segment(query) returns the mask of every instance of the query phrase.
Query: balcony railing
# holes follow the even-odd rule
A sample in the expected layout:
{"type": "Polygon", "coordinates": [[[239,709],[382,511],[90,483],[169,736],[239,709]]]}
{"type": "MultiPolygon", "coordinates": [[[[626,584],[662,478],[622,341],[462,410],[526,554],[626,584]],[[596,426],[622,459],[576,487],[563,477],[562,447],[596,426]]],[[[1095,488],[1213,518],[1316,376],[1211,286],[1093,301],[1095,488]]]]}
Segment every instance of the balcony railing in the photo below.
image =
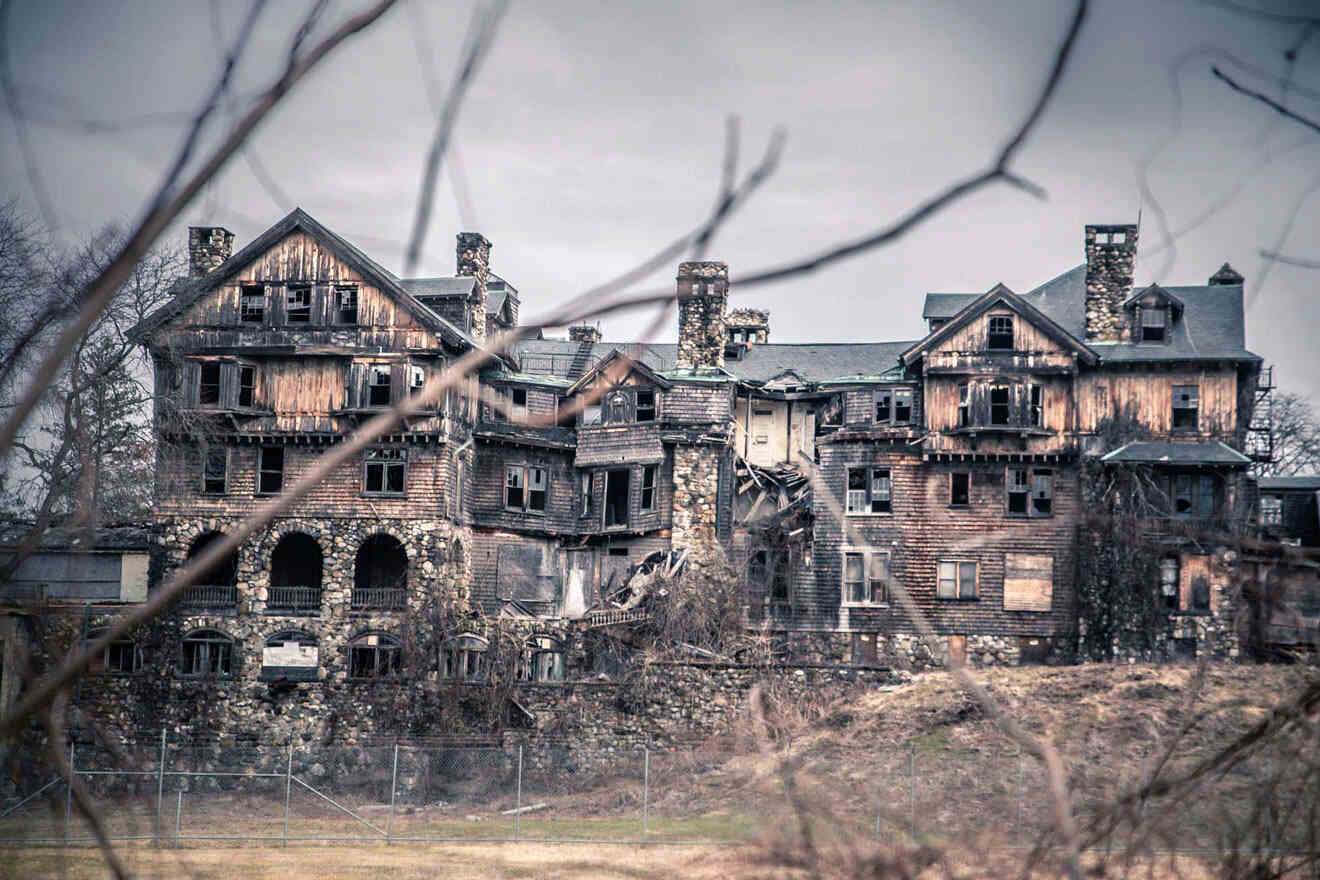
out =
{"type": "Polygon", "coordinates": [[[190,608],[206,608],[210,609],[235,607],[237,603],[237,588],[233,585],[194,585],[185,590],[179,601],[180,606],[190,608]]]}
{"type": "Polygon", "coordinates": [[[319,586],[271,586],[268,590],[267,610],[297,613],[308,613],[320,610],[322,590],[319,586]]]}
{"type": "Polygon", "coordinates": [[[406,607],[406,589],[401,587],[355,587],[351,594],[350,606],[352,610],[380,609],[385,610],[399,610],[406,607]]]}

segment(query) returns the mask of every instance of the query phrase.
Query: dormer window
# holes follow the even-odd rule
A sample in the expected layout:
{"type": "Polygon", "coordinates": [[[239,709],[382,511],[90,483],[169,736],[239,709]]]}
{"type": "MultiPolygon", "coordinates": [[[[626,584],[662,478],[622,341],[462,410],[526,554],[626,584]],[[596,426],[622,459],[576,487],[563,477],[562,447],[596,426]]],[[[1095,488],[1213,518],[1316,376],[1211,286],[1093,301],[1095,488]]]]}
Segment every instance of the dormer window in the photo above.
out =
{"type": "Polygon", "coordinates": [[[1013,319],[1011,315],[994,315],[989,318],[989,328],[987,340],[987,349],[993,351],[1014,350],[1013,319]]]}
{"type": "Polygon", "coordinates": [[[312,290],[309,285],[301,285],[295,286],[291,285],[286,288],[286,319],[288,323],[311,323],[311,304],[312,290]]]}
{"type": "Polygon", "coordinates": [[[1168,310],[1162,306],[1156,307],[1146,307],[1140,309],[1140,342],[1163,342],[1167,340],[1168,324],[1168,310]]]}

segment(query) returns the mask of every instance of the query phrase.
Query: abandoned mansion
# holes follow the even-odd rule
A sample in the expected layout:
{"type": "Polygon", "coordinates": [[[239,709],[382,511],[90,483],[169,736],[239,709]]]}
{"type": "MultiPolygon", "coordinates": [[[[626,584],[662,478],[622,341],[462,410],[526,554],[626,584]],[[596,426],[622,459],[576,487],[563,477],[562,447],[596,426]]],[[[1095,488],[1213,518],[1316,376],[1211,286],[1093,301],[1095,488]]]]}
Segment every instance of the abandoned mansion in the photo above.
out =
{"type": "Polygon", "coordinates": [[[723,262],[684,262],[677,267],[678,344],[604,342],[595,326],[572,326],[563,340],[532,332],[496,339],[519,326],[520,292],[493,271],[491,243],[478,233],[459,233],[454,277],[400,278],[299,209],[235,253],[232,233],[211,227],[190,230],[191,277],[178,282],[173,301],[133,331],[155,361],[158,455],[155,519],[139,557],[122,552],[90,624],[93,632],[122,598],[139,597],[306,472],[319,455],[474,348],[492,348],[487,364],[334,472],[180,598],[163,660],[130,642],[106,654],[103,671],[131,676],[143,667],[168,668],[172,677],[341,684],[414,672],[429,680],[481,678],[493,622],[517,624],[527,643],[517,676],[529,682],[586,679],[609,672],[579,636],[644,627],[655,606],[642,584],[681,567],[698,584],[736,585],[745,630],[763,634],[784,662],[843,666],[1042,662],[1067,659],[1098,632],[1118,646],[1125,606],[1156,614],[1153,656],[1237,656],[1244,636],[1233,606],[1234,551],[1206,536],[1235,534],[1254,513],[1252,414],[1265,387],[1260,358],[1245,348],[1242,276],[1225,264],[1203,284],[1134,286],[1139,231],[1135,225],[1087,225],[1083,263],[1024,293],[997,284],[983,292],[926,294],[920,337],[897,342],[776,344],[767,311],[730,307],[729,271],[723,262]],[[1141,603],[1115,604],[1104,586],[1120,580],[1104,563],[1116,558],[1136,573],[1141,603]],[[418,617],[444,614],[450,630],[431,655],[411,648],[418,617]],[[1136,517],[1138,541],[1116,551],[1104,519],[1118,511],[1136,517]],[[911,608],[922,613],[939,638],[921,642],[911,608]]]}

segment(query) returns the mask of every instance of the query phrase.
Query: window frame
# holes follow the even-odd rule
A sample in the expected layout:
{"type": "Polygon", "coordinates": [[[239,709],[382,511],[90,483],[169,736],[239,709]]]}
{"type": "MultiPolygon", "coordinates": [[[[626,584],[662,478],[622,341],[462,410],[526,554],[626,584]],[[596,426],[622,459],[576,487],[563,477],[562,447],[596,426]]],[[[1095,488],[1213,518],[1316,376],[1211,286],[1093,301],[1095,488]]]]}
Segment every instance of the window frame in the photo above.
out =
{"type": "Polygon", "coordinates": [[[528,389],[519,387],[509,387],[509,421],[513,423],[526,423],[528,419],[528,389]],[[521,403],[518,402],[521,396],[521,403]]]}
{"type": "Polygon", "coordinates": [[[254,408],[256,399],[256,383],[257,369],[255,365],[249,364],[237,363],[235,367],[237,375],[236,380],[236,398],[235,402],[236,408],[254,408]],[[245,383],[245,379],[251,380],[245,383]],[[246,395],[246,403],[243,401],[246,395]]]}
{"type": "Polygon", "coordinates": [[[887,388],[881,388],[873,391],[873,405],[872,410],[873,424],[880,425],[891,425],[893,421],[893,389],[887,388]]]}
{"type": "Polygon", "coordinates": [[[1260,504],[1258,512],[1258,524],[1263,527],[1283,526],[1284,498],[1281,494],[1270,493],[1260,495],[1260,504]]]}
{"type": "Polygon", "coordinates": [[[386,408],[391,405],[393,394],[392,363],[367,363],[366,368],[366,391],[365,408],[386,408]],[[379,389],[383,389],[384,402],[377,402],[379,389]],[[383,376],[384,382],[377,381],[383,376]]]}
{"type": "Polygon", "coordinates": [[[1170,429],[1171,433],[1199,433],[1199,384],[1191,384],[1171,385],[1171,416],[1170,429]],[[1180,391],[1186,399],[1182,402],[1190,401],[1190,405],[1179,406],[1180,391]]]}
{"type": "Polygon", "coordinates": [[[1004,488],[1004,517],[1018,519],[1049,518],[1054,516],[1054,475],[1057,468],[1013,465],[1009,465],[1005,467],[1004,488]],[[1048,494],[1037,497],[1037,477],[1049,477],[1048,494]],[[1022,496],[1024,506],[1024,510],[1014,510],[1014,496],[1022,496]],[[1038,510],[1038,504],[1040,500],[1048,501],[1050,509],[1043,511],[1038,510]],[[1013,476],[1018,473],[1025,474],[1025,482],[1018,483],[1013,476]]]}
{"type": "Polygon", "coordinates": [[[198,367],[197,404],[199,408],[212,409],[224,408],[223,391],[223,363],[218,360],[200,360],[198,367]],[[214,371],[214,382],[207,382],[209,371],[214,371]]]}
{"type": "Polygon", "coordinates": [[[239,288],[239,323],[262,325],[266,323],[269,312],[268,292],[265,284],[242,284],[239,288]],[[249,300],[256,300],[260,298],[261,308],[257,309],[249,307],[249,300]]]}
{"type": "Polygon", "coordinates": [[[258,496],[271,496],[280,494],[283,490],[286,460],[285,448],[281,446],[261,446],[258,451],[257,472],[254,490],[254,494],[258,496]],[[278,469],[269,466],[266,459],[267,453],[279,453],[279,465],[278,469]],[[273,488],[267,488],[267,474],[278,474],[277,485],[273,488]]]}
{"type": "Polygon", "coordinates": [[[634,391],[635,402],[634,415],[636,423],[646,423],[659,421],[659,394],[654,387],[637,387],[634,391]],[[642,400],[642,395],[649,395],[650,403],[644,407],[642,400]],[[648,413],[644,418],[643,413],[648,413]]]}
{"type": "Polygon", "coordinates": [[[585,472],[580,474],[579,488],[579,517],[585,517],[590,516],[592,504],[592,476],[591,472],[585,472]]]}
{"type": "Polygon", "coordinates": [[[989,411],[989,427],[1013,427],[1012,385],[999,383],[986,385],[989,411]],[[995,403],[996,393],[1002,393],[1004,399],[1002,403],[995,403]],[[996,420],[996,411],[998,407],[1002,412],[1002,420],[996,420]]]}
{"type": "Polygon", "coordinates": [[[961,602],[978,601],[980,597],[979,584],[979,560],[962,557],[937,559],[935,598],[939,601],[961,602]],[[943,591],[943,584],[951,579],[945,577],[945,566],[953,566],[953,595],[946,595],[943,591]],[[970,595],[965,587],[964,576],[968,565],[972,566],[972,581],[970,595]]]}
{"type": "Polygon", "coordinates": [[[368,497],[382,497],[405,498],[407,493],[407,473],[408,449],[403,447],[372,447],[364,450],[361,495],[368,497]],[[390,489],[390,473],[397,470],[402,472],[400,480],[401,488],[397,490],[390,489]],[[373,466],[380,471],[380,487],[374,490],[369,487],[373,466]]]}
{"type": "Polygon", "coordinates": [[[551,483],[549,467],[545,465],[505,463],[505,478],[502,491],[503,509],[538,515],[547,514],[551,483]],[[510,489],[517,489],[521,494],[521,501],[517,503],[510,503],[510,489]],[[534,488],[534,472],[539,472],[541,488],[534,488]],[[533,495],[540,495],[540,506],[533,506],[533,495]],[[516,477],[516,484],[509,482],[516,477]]]}
{"type": "Polygon", "coordinates": [[[639,484],[639,512],[653,512],[656,506],[655,501],[658,466],[654,464],[644,464],[642,468],[641,478],[639,484]]]}
{"type": "Polygon", "coordinates": [[[860,547],[846,546],[840,550],[841,570],[841,606],[846,607],[886,607],[890,604],[891,586],[893,579],[893,551],[867,546],[860,547]],[[862,567],[860,580],[849,578],[849,557],[860,558],[862,567]],[[883,563],[883,576],[877,579],[876,575],[876,563],[883,563]],[[857,599],[854,585],[859,585],[865,598],[857,599]]]}
{"type": "Polygon", "coordinates": [[[1044,387],[1039,383],[1027,383],[1028,417],[1028,427],[1044,428],[1044,387]]]}
{"type": "Polygon", "coordinates": [[[891,466],[864,466],[850,466],[845,469],[845,514],[849,516],[893,515],[893,472],[891,466]],[[881,498],[876,497],[877,482],[877,473],[883,473],[887,486],[886,497],[881,498]],[[852,488],[853,472],[864,472],[864,488],[852,488]],[[863,503],[867,509],[853,509],[854,492],[864,492],[863,503]],[[877,504],[885,505],[881,510],[874,509],[877,504]]]}
{"type": "Polygon", "coordinates": [[[333,323],[338,326],[355,326],[359,325],[360,303],[360,288],[355,285],[335,285],[333,289],[333,323]],[[343,304],[351,297],[351,320],[346,317],[350,315],[350,309],[343,304]]]}
{"type": "Polygon", "coordinates": [[[180,653],[176,672],[179,678],[196,679],[231,679],[236,677],[238,672],[237,653],[238,642],[235,638],[219,630],[207,628],[201,628],[190,632],[180,640],[180,653]],[[225,649],[216,654],[216,664],[209,663],[209,655],[214,648],[207,647],[202,657],[207,660],[208,669],[201,671],[186,669],[191,645],[220,646],[225,649]]]}
{"type": "Polygon", "coordinates": [[[229,447],[216,443],[203,445],[201,452],[202,465],[201,470],[201,494],[209,496],[225,496],[229,490],[230,452],[229,447]],[[210,488],[214,478],[209,471],[212,456],[217,452],[223,454],[223,461],[219,479],[220,489],[210,488]]]}
{"type": "Polygon", "coordinates": [[[1010,314],[992,314],[987,317],[986,351],[1015,351],[1015,325],[1014,316],[1010,314]],[[1002,329],[1006,321],[1007,330],[1002,329]],[[1000,322],[997,330],[996,322],[1000,322]],[[1007,344],[1003,344],[1006,338],[1007,344]]]}
{"type": "Polygon", "coordinates": [[[971,507],[971,471],[952,471],[950,475],[950,486],[949,507],[957,509],[966,509],[971,507]],[[962,501],[959,500],[959,478],[962,478],[962,501]]]}
{"type": "Polygon", "coordinates": [[[486,680],[488,673],[486,658],[489,648],[489,640],[471,632],[464,632],[455,635],[441,643],[438,661],[438,675],[440,679],[461,682],[478,682],[486,680]]]}
{"type": "Polygon", "coordinates": [[[1145,344],[1164,344],[1169,341],[1170,329],[1170,310],[1165,306],[1138,306],[1137,325],[1139,336],[1138,342],[1145,344]],[[1158,316],[1158,323],[1148,323],[1148,318],[1158,316]],[[1160,335],[1154,337],[1147,335],[1157,329],[1160,335]]]}
{"type": "Polygon", "coordinates": [[[353,682],[397,681],[403,677],[403,645],[400,639],[387,633],[374,631],[360,633],[347,642],[347,669],[345,675],[345,680],[353,682]],[[361,651],[370,651],[374,656],[371,674],[357,674],[359,666],[355,655],[361,651]],[[383,654],[388,658],[383,665],[381,660],[383,654]],[[386,669],[382,675],[382,665],[386,669]]]}
{"type": "Polygon", "coordinates": [[[313,324],[314,296],[314,286],[308,283],[297,283],[295,284],[286,284],[284,290],[284,324],[313,324]],[[295,305],[295,298],[302,300],[302,294],[305,294],[305,305],[295,305]]]}
{"type": "MultiPolygon", "coordinates": [[[[98,675],[124,677],[140,674],[143,670],[142,651],[135,640],[127,636],[121,636],[106,645],[88,671],[98,675]],[[123,653],[126,648],[129,652],[129,669],[122,668],[123,653]],[[110,663],[113,655],[119,662],[110,663]]],[[[109,626],[101,626],[88,631],[83,641],[83,646],[90,644],[102,637],[109,630],[109,626]]]]}

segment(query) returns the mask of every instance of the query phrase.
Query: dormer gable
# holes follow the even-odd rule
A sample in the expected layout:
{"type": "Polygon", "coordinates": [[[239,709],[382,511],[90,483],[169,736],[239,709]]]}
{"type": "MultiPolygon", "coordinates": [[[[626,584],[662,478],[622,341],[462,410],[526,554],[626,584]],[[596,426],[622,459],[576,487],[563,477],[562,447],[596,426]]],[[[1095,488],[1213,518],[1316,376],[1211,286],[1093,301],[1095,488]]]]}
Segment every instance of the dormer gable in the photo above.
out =
{"type": "Polygon", "coordinates": [[[1088,364],[1096,363],[1097,356],[1091,349],[1001,282],[968,304],[901,355],[901,362],[908,367],[936,352],[949,355],[980,357],[1007,355],[1024,356],[1052,352],[1074,356],[1088,364]]]}
{"type": "Polygon", "coordinates": [[[1182,300],[1153,282],[1144,289],[1137,291],[1123,303],[1123,310],[1128,314],[1129,340],[1135,343],[1154,343],[1167,344],[1170,340],[1174,324],[1181,318],[1185,308],[1182,300]]]}
{"type": "Polygon", "coordinates": [[[604,380],[611,386],[645,384],[664,389],[672,388],[672,382],[661,376],[643,362],[632,358],[617,348],[603,358],[567,389],[566,395],[570,396],[595,387],[604,380]]]}

